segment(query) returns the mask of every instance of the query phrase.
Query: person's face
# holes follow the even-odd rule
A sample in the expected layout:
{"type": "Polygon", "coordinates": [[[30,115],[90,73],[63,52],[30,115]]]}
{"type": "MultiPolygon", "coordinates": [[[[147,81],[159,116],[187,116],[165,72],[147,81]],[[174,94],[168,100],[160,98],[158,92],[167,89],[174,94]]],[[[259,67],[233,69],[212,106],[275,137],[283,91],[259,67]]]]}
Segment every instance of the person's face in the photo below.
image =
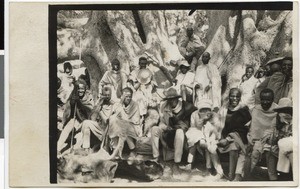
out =
{"type": "Polygon", "coordinates": [[[241,97],[241,93],[237,90],[232,90],[229,95],[229,105],[233,107],[233,108],[237,106],[239,104],[241,97]]]}
{"type": "Polygon", "coordinates": [[[179,101],[179,99],[177,98],[170,98],[172,99],[168,99],[167,101],[171,108],[175,108],[177,105],[179,101]]]}
{"type": "Polygon", "coordinates": [[[186,74],[189,69],[188,67],[184,66],[180,66],[180,71],[184,74],[186,74]]]}
{"type": "Polygon", "coordinates": [[[246,71],[246,77],[249,79],[254,73],[254,72],[253,68],[247,68],[246,71]]]}
{"type": "Polygon", "coordinates": [[[188,28],[186,32],[187,32],[187,35],[189,38],[192,37],[193,33],[193,29],[192,28],[188,28]]]}
{"type": "Polygon", "coordinates": [[[66,68],[65,73],[68,73],[66,74],[71,75],[72,73],[72,69],[68,68],[66,68]]]}
{"type": "Polygon", "coordinates": [[[113,63],[112,64],[112,70],[117,71],[121,70],[120,69],[120,63],[115,62],[113,63]]]}
{"type": "Polygon", "coordinates": [[[260,95],[261,105],[263,109],[263,110],[267,111],[265,110],[269,110],[269,109],[272,105],[274,97],[273,97],[272,93],[263,93],[260,95]]]}
{"type": "Polygon", "coordinates": [[[207,120],[211,118],[212,114],[212,112],[210,108],[201,108],[199,111],[199,115],[201,119],[203,119],[207,120]]]}
{"type": "Polygon", "coordinates": [[[271,76],[271,67],[272,66],[268,65],[266,66],[265,67],[265,75],[267,76],[271,76]]]}
{"type": "Polygon", "coordinates": [[[282,71],[285,75],[290,76],[292,76],[292,61],[288,60],[284,60],[282,64],[282,71]]]}
{"type": "Polygon", "coordinates": [[[139,64],[140,69],[145,69],[147,65],[147,60],[141,60],[140,59],[139,64]]]}
{"type": "Polygon", "coordinates": [[[210,59],[210,55],[208,53],[204,53],[202,56],[202,61],[204,64],[208,64],[208,63],[210,59]]]}
{"type": "Polygon", "coordinates": [[[79,84],[78,87],[78,95],[79,97],[83,97],[85,94],[86,88],[84,84],[79,84]]]}
{"type": "Polygon", "coordinates": [[[265,71],[264,70],[260,70],[258,73],[258,78],[262,78],[265,74],[265,71]]]}
{"type": "Polygon", "coordinates": [[[132,100],[132,93],[128,91],[124,91],[123,93],[124,99],[123,104],[126,106],[128,106],[132,100]]]}
{"type": "Polygon", "coordinates": [[[109,102],[111,99],[111,90],[106,90],[102,92],[102,95],[105,103],[109,102]]]}

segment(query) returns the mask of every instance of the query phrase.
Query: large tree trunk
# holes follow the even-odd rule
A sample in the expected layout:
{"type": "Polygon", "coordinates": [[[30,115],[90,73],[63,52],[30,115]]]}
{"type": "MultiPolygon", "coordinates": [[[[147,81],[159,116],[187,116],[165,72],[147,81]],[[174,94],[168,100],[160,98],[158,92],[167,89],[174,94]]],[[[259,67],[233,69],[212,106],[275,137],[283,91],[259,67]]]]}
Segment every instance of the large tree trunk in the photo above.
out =
{"type": "MultiPolygon", "coordinates": [[[[67,16],[58,16],[60,27],[58,30],[58,60],[78,58],[80,53],[92,77],[92,90],[97,93],[97,84],[104,73],[110,67],[109,63],[113,58],[118,58],[121,63],[122,70],[129,74],[131,69],[137,66],[139,57],[144,56],[144,52],[148,52],[162,65],[171,70],[175,69],[167,63],[171,60],[178,60],[183,58],[179,52],[178,47],[178,43],[185,34],[185,29],[188,23],[193,23],[195,34],[199,36],[206,51],[210,52],[212,58],[210,62],[217,65],[220,71],[223,76],[224,100],[226,100],[227,93],[229,88],[236,87],[245,71],[246,65],[252,65],[257,69],[269,59],[275,56],[275,52],[279,51],[283,55],[291,55],[292,49],[292,15],[290,11],[243,11],[197,10],[190,16],[188,16],[189,10],[157,10],[149,11],[88,11],[83,15],[89,19],[85,24],[82,18],[64,18],[67,16]],[[69,24],[71,19],[73,24],[69,24]]],[[[170,85],[167,81],[163,74],[155,74],[160,76],[158,78],[159,87],[165,87],[170,85]]],[[[158,73],[158,68],[153,70],[158,73]]]]}

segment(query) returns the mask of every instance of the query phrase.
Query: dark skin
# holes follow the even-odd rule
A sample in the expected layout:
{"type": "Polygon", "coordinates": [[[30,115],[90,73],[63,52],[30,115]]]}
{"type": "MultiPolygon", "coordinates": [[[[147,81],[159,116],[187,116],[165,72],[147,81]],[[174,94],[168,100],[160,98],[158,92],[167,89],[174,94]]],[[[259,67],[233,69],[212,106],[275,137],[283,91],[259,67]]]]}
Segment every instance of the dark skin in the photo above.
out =
{"type": "Polygon", "coordinates": [[[112,70],[115,71],[119,71],[120,69],[120,63],[116,62],[114,62],[110,65],[112,66],[112,70]]]}
{"type": "Polygon", "coordinates": [[[131,92],[126,90],[127,91],[123,91],[123,94],[121,98],[121,101],[125,106],[126,107],[129,105],[132,100],[132,93],[131,92]]]}
{"type": "Polygon", "coordinates": [[[274,99],[274,95],[271,93],[269,92],[265,92],[267,93],[261,93],[260,97],[261,103],[261,105],[264,111],[265,109],[265,111],[269,110],[272,105],[274,99]]]}
{"type": "Polygon", "coordinates": [[[145,69],[146,68],[148,63],[147,60],[141,60],[140,59],[139,64],[140,69],[145,69]]]}
{"type": "Polygon", "coordinates": [[[267,77],[272,75],[270,74],[272,73],[271,70],[271,66],[270,65],[266,65],[265,68],[265,74],[267,77]]]}
{"type": "Polygon", "coordinates": [[[186,74],[188,71],[189,69],[190,68],[183,65],[180,66],[180,71],[184,74],[186,74]]]}
{"type": "Polygon", "coordinates": [[[230,91],[229,98],[229,104],[228,108],[231,110],[235,108],[239,103],[241,99],[241,92],[238,90],[233,89],[233,90],[230,91]]]}
{"type": "Polygon", "coordinates": [[[205,63],[205,65],[209,63],[210,58],[210,54],[208,52],[204,52],[202,56],[202,61],[204,65],[205,63]]]}
{"type": "MultiPolygon", "coordinates": [[[[229,110],[233,110],[239,103],[241,98],[241,92],[237,89],[233,89],[230,91],[229,98],[229,103],[228,108],[229,110]]],[[[223,139],[219,140],[219,141],[218,145],[221,146],[225,146],[229,144],[229,143],[233,141],[233,139],[229,138],[225,138],[227,139],[223,139]]]]}
{"type": "Polygon", "coordinates": [[[293,64],[292,61],[288,60],[283,60],[282,65],[282,73],[286,75],[288,78],[292,77],[292,68],[293,64]]]}
{"type": "Polygon", "coordinates": [[[191,38],[193,34],[193,29],[191,28],[187,28],[187,30],[186,30],[188,38],[191,38]]]}
{"type": "Polygon", "coordinates": [[[246,73],[245,74],[248,79],[254,74],[254,69],[252,67],[248,67],[247,69],[246,67],[246,73]]]}
{"type": "Polygon", "coordinates": [[[176,107],[179,101],[179,99],[177,98],[170,98],[172,99],[168,99],[167,102],[170,106],[172,109],[176,107]]]}

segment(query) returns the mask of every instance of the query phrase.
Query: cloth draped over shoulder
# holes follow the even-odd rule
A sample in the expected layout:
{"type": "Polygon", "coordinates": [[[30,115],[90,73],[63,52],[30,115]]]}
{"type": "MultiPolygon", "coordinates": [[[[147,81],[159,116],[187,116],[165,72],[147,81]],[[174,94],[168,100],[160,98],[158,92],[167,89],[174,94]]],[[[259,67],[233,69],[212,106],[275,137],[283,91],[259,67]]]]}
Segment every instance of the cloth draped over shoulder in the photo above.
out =
{"type": "Polygon", "coordinates": [[[170,127],[174,129],[178,129],[180,128],[184,130],[185,132],[190,126],[191,114],[197,109],[193,104],[185,101],[179,101],[178,106],[175,111],[171,108],[167,102],[162,103],[160,109],[160,125],[164,125],[168,127],[170,127]]]}
{"type": "Polygon", "coordinates": [[[109,122],[109,132],[108,134],[111,138],[118,137],[116,136],[125,138],[129,136],[133,138],[137,138],[141,133],[140,118],[139,108],[136,102],[132,101],[131,101],[129,105],[126,108],[123,104],[117,103],[114,106],[113,115],[110,117],[109,122]]]}
{"type": "Polygon", "coordinates": [[[212,63],[208,63],[207,65],[201,64],[203,65],[198,66],[196,70],[194,82],[194,85],[199,84],[201,88],[199,89],[200,93],[196,91],[194,86],[194,103],[195,104],[196,104],[198,99],[199,100],[202,98],[206,98],[211,99],[213,103],[213,107],[221,107],[221,77],[218,69],[217,66],[212,63]],[[207,85],[208,86],[210,84],[211,88],[207,93],[203,91],[207,85]]]}
{"type": "Polygon", "coordinates": [[[225,138],[231,133],[235,133],[238,134],[244,144],[246,144],[248,143],[247,139],[248,127],[244,126],[251,120],[251,115],[249,111],[248,107],[242,104],[240,104],[232,110],[231,111],[233,112],[230,121],[229,119],[229,124],[225,126],[226,119],[227,115],[228,107],[226,106],[221,107],[221,109],[219,110],[221,122],[222,137],[225,138]]]}
{"type": "Polygon", "coordinates": [[[212,117],[209,121],[205,122],[203,122],[205,121],[199,117],[198,111],[194,111],[191,116],[191,125],[187,132],[186,133],[188,145],[190,147],[194,145],[199,141],[203,139],[204,140],[206,141],[207,145],[207,147],[210,153],[216,153],[218,139],[219,139],[218,131],[217,130],[220,126],[220,118],[219,114],[212,112],[212,117]]]}
{"type": "Polygon", "coordinates": [[[76,101],[71,98],[67,101],[65,109],[63,116],[63,124],[66,124],[70,119],[74,117],[75,103],[76,105],[76,115],[75,113],[76,118],[80,124],[84,120],[88,119],[91,113],[94,106],[94,102],[92,94],[87,90],[83,98],[76,101]]]}
{"type": "Polygon", "coordinates": [[[264,136],[268,134],[273,133],[276,126],[276,120],[277,112],[274,111],[274,107],[275,108],[279,106],[275,103],[273,103],[269,110],[263,110],[263,109],[260,104],[257,105],[253,108],[252,113],[252,117],[249,134],[253,140],[259,140],[263,138],[264,136]]]}
{"type": "Polygon", "coordinates": [[[255,93],[255,88],[258,82],[258,79],[253,76],[247,80],[241,83],[239,87],[242,93],[241,99],[241,103],[246,104],[251,110],[255,103],[254,95],[255,93]]]}
{"type": "Polygon", "coordinates": [[[195,52],[195,48],[202,46],[203,46],[203,45],[199,37],[195,35],[191,35],[193,36],[190,38],[186,36],[182,38],[182,39],[179,43],[179,49],[180,53],[184,56],[187,54],[185,53],[194,52],[195,52]]]}
{"type": "Polygon", "coordinates": [[[122,71],[118,71],[118,72],[112,70],[110,71],[106,71],[99,83],[98,89],[99,87],[99,93],[101,93],[101,91],[102,87],[107,85],[113,87],[112,90],[113,88],[112,94],[116,94],[117,98],[120,98],[122,93],[122,89],[126,87],[128,85],[126,85],[128,78],[126,74],[122,71]]]}

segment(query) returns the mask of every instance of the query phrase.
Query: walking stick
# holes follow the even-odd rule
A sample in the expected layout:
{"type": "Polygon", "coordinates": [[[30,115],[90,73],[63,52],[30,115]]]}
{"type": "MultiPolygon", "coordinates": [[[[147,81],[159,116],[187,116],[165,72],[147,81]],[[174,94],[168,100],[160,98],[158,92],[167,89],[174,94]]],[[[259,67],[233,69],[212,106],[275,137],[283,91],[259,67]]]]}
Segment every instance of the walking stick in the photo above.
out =
{"type": "Polygon", "coordinates": [[[74,125],[75,127],[76,116],[77,102],[75,103],[74,114],[74,120],[72,130],[71,141],[71,145],[70,152],[74,151],[73,150],[73,140],[75,131],[73,130],[75,130],[74,125]]]}

